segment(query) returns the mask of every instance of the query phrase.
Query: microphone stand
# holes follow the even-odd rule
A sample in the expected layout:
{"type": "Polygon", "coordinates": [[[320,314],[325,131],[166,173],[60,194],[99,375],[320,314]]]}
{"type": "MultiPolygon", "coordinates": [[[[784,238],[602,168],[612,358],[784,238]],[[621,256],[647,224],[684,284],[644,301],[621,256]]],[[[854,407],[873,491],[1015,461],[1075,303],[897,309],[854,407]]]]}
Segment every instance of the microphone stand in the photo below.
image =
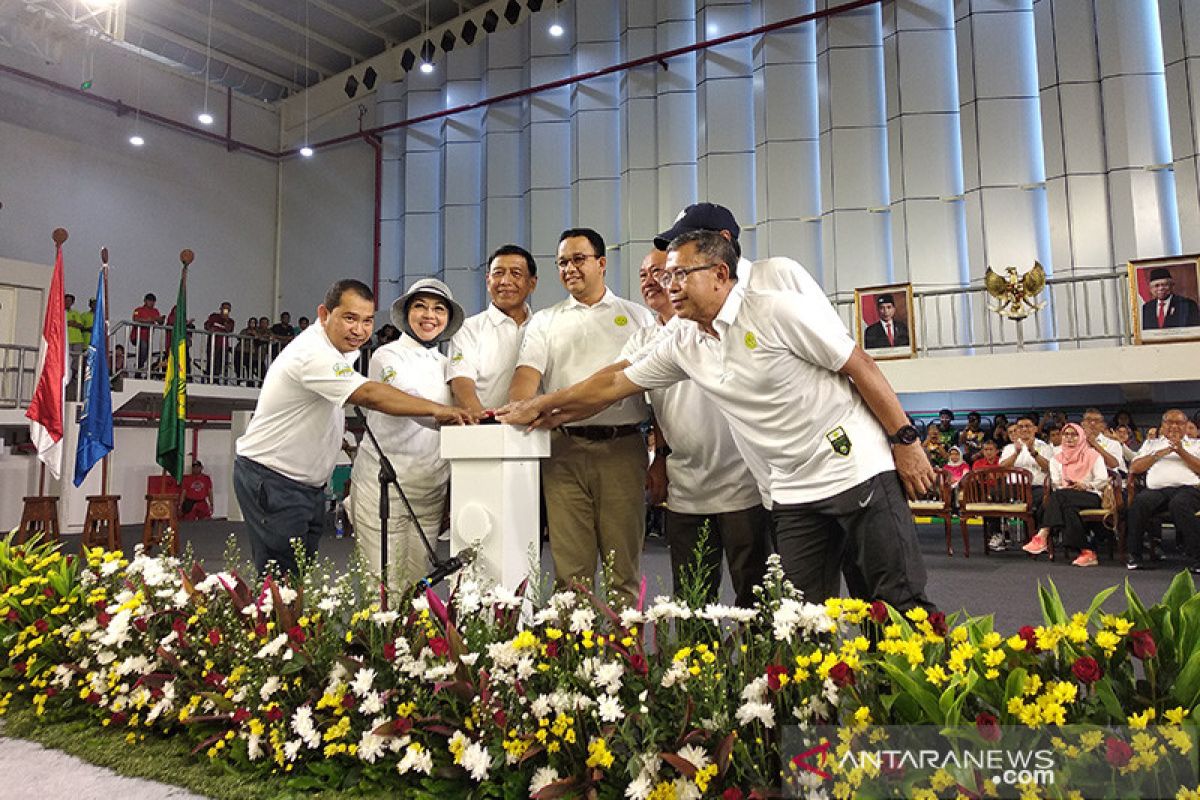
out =
{"type": "Polygon", "coordinates": [[[378,455],[380,467],[378,477],[380,494],[379,509],[381,537],[380,546],[381,576],[381,608],[387,611],[388,573],[388,523],[390,512],[389,486],[395,487],[415,528],[431,562],[435,568],[431,575],[437,575],[445,566],[440,560],[431,544],[399,482],[393,465],[382,449],[369,425],[361,408],[356,407],[355,411],[378,455]]]}

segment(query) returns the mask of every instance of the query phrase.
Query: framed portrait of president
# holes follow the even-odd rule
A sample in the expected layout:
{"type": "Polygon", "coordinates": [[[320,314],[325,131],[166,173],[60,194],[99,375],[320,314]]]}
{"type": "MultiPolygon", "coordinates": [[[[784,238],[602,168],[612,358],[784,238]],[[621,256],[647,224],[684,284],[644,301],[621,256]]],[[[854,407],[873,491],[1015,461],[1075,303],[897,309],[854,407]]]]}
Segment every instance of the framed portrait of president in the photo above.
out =
{"type": "Polygon", "coordinates": [[[1200,254],[1162,258],[1133,260],[1128,263],[1128,275],[1134,342],[1139,345],[1171,341],[1200,340],[1200,254]]]}
{"type": "Polygon", "coordinates": [[[890,285],[855,289],[856,341],[869,355],[878,360],[910,358],[915,355],[916,349],[912,291],[911,283],[890,285]]]}

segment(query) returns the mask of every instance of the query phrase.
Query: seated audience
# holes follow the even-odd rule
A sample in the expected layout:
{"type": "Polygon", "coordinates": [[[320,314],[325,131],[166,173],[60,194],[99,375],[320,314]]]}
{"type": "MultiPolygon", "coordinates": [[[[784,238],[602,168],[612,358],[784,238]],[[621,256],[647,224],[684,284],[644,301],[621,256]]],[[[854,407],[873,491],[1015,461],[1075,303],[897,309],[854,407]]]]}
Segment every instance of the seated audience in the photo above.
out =
{"type": "MultiPolygon", "coordinates": [[[[992,438],[986,438],[982,444],[980,454],[970,469],[975,472],[1000,466],[1000,449],[992,438]]],[[[987,517],[983,519],[988,539],[988,549],[995,551],[1002,551],[1008,548],[1004,533],[1001,530],[1001,522],[999,518],[987,517]]]]}
{"type": "Polygon", "coordinates": [[[981,417],[978,412],[973,411],[968,414],[966,427],[958,435],[958,446],[962,448],[964,458],[968,464],[972,463],[979,457],[986,434],[981,427],[981,417]]]}
{"type": "Polygon", "coordinates": [[[1014,438],[1011,443],[1005,446],[1000,457],[1001,466],[1025,469],[1031,473],[1032,481],[1032,497],[1035,514],[1040,515],[1044,497],[1044,486],[1051,459],[1054,453],[1051,445],[1036,438],[1037,420],[1033,414],[1022,414],[1013,427],[1014,438]]]}
{"type": "Polygon", "coordinates": [[[1200,441],[1184,439],[1187,417],[1180,409],[1171,409],[1162,416],[1161,436],[1147,439],[1130,465],[1130,476],[1145,475],[1145,488],[1137,491],[1128,510],[1128,570],[1143,569],[1142,544],[1154,516],[1165,508],[1169,513],[1175,528],[1179,549],[1187,552],[1191,560],[1190,571],[1200,575],[1200,520],[1196,515],[1200,510],[1200,441]]]}
{"type": "Polygon", "coordinates": [[[1122,424],[1116,427],[1113,431],[1113,439],[1120,445],[1122,455],[1126,468],[1136,457],[1136,450],[1130,446],[1136,444],[1133,438],[1132,433],[1127,425],[1122,424]]]}
{"type": "Polygon", "coordinates": [[[971,469],[971,465],[964,460],[962,451],[960,447],[954,446],[949,449],[947,463],[943,468],[947,473],[950,478],[952,488],[956,489],[962,479],[971,469]]]}
{"type": "Polygon", "coordinates": [[[1041,516],[1041,526],[1036,535],[1022,549],[1031,554],[1036,555],[1047,551],[1050,533],[1057,528],[1062,531],[1063,546],[1080,550],[1080,555],[1074,560],[1073,566],[1088,567],[1098,565],[1092,533],[1086,527],[1079,515],[1079,510],[1100,508],[1101,493],[1108,482],[1108,473],[1100,454],[1088,444],[1084,429],[1078,424],[1068,423],[1062,433],[1062,446],[1050,461],[1051,491],[1041,516]]]}
{"type": "Polygon", "coordinates": [[[1144,440],[1143,436],[1128,410],[1123,409],[1116,412],[1112,419],[1111,428],[1115,430],[1119,426],[1124,425],[1129,429],[1130,435],[1130,439],[1129,446],[1135,449],[1139,448],[1144,440]]]}
{"type": "Polygon", "coordinates": [[[926,454],[935,469],[940,468],[948,462],[948,454],[942,440],[942,434],[939,423],[931,421],[928,425],[924,446],[926,454]]]}
{"type": "Polygon", "coordinates": [[[1189,419],[1186,424],[1185,435],[1186,438],[1196,439],[1200,433],[1200,427],[1194,419],[1189,419]]]}
{"type": "Polygon", "coordinates": [[[1105,420],[1098,408],[1090,407],[1084,413],[1082,419],[1081,426],[1086,433],[1086,440],[1088,445],[1099,453],[1107,469],[1124,473],[1126,469],[1126,461],[1120,443],[1107,435],[1105,420]]]}
{"type": "Polygon", "coordinates": [[[950,409],[944,408],[939,411],[939,427],[942,433],[943,446],[948,448],[957,443],[957,433],[954,429],[954,413],[950,409]]]}
{"type": "Polygon", "coordinates": [[[181,520],[199,520],[212,518],[213,486],[211,477],[203,472],[203,464],[198,460],[193,460],[191,474],[185,476],[182,485],[181,520]]]}
{"type": "Polygon", "coordinates": [[[1056,453],[1061,449],[1063,428],[1058,422],[1052,420],[1045,429],[1045,441],[1049,443],[1056,453]]]}
{"type": "Polygon", "coordinates": [[[1003,450],[1003,448],[1011,442],[1011,437],[1009,432],[1007,419],[1005,415],[997,415],[994,419],[991,433],[991,437],[996,443],[999,449],[1003,450]]]}

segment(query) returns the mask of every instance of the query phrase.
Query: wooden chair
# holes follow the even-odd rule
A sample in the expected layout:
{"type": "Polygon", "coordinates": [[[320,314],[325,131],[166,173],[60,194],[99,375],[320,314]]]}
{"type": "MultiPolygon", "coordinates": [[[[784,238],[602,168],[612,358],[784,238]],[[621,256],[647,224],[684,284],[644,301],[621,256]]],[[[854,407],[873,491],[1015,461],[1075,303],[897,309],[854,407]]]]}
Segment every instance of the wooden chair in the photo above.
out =
{"type": "MultiPolygon", "coordinates": [[[[1032,494],[1032,477],[1030,472],[1024,469],[1008,467],[990,467],[967,473],[959,484],[960,496],[959,516],[965,548],[964,557],[970,558],[969,542],[967,526],[969,518],[1019,518],[1026,524],[1026,540],[1032,535],[1036,526],[1032,494]]],[[[983,528],[983,543],[985,556],[990,554],[985,524],[983,528]]]]}
{"type": "MultiPolygon", "coordinates": [[[[953,556],[952,545],[952,492],[950,476],[943,470],[937,470],[935,479],[929,491],[919,499],[907,501],[914,517],[939,517],[944,521],[946,544],[946,551],[948,556],[953,556]]],[[[964,540],[964,546],[968,545],[964,540]]]]}
{"type": "Polygon", "coordinates": [[[1106,510],[1102,508],[1081,510],[1078,514],[1086,525],[1100,525],[1102,533],[1109,543],[1109,558],[1113,559],[1113,543],[1115,538],[1118,555],[1123,559],[1126,554],[1126,539],[1124,485],[1120,473],[1114,470],[1109,470],[1109,479],[1115,502],[1113,510],[1106,510]]]}

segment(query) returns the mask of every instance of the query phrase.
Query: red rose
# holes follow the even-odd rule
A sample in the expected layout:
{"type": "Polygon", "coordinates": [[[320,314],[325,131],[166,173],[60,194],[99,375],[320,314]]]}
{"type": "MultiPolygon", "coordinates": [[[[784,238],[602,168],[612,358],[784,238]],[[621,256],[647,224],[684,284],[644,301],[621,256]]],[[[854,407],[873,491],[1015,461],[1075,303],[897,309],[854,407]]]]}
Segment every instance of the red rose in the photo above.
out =
{"type": "Polygon", "coordinates": [[[386,661],[394,661],[397,655],[397,649],[394,642],[388,642],[383,645],[383,654],[386,661]]]}
{"type": "Polygon", "coordinates": [[[928,620],[933,631],[939,636],[946,636],[948,629],[944,612],[936,611],[929,614],[928,620]]]}
{"type": "Polygon", "coordinates": [[[343,696],[341,703],[343,708],[350,709],[354,707],[357,701],[353,694],[348,693],[343,696]]]}
{"type": "Polygon", "coordinates": [[[100,611],[97,615],[97,622],[100,627],[107,627],[111,620],[111,616],[105,611],[100,611]]]}
{"type": "Polygon", "coordinates": [[[259,622],[255,627],[254,631],[256,636],[260,638],[264,638],[268,635],[268,630],[267,626],[265,622],[259,622]]]}
{"type": "Polygon", "coordinates": [[[639,653],[632,653],[629,658],[631,665],[635,672],[642,675],[648,674],[648,665],[643,655],[639,653]]]}
{"type": "Polygon", "coordinates": [[[14,622],[18,620],[18,615],[14,608],[7,611],[6,618],[8,622],[14,622]]]}
{"type": "Polygon", "coordinates": [[[44,634],[49,629],[49,625],[44,619],[40,618],[34,621],[34,626],[38,634],[44,634]]]}
{"type": "Polygon", "coordinates": [[[429,641],[429,645],[433,653],[439,657],[443,657],[449,654],[450,650],[447,640],[443,637],[438,636],[430,639],[429,641]]]}
{"type": "Polygon", "coordinates": [[[879,624],[885,623],[889,617],[888,611],[886,605],[881,601],[875,601],[870,604],[869,613],[872,620],[879,624]]]}
{"type": "Polygon", "coordinates": [[[114,712],[110,717],[111,724],[115,726],[122,725],[128,720],[128,716],[123,712],[114,712]]]}
{"type": "Polygon", "coordinates": [[[133,620],[132,624],[138,632],[142,633],[146,632],[148,625],[147,620],[143,617],[138,617],[133,620]]]}
{"type": "Polygon", "coordinates": [[[493,720],[498,727],[503,729],[507,727],[507,716],[503,709],[497,709],[493,714],[493,720]]]}
{"type": "Polygon", "coordinates": [[[980,712],[975,719],[976,728],[981,737],[986,741],[993,742],[999,741],[1001,737],[1001,731],[996,717],[990,713],[984,712],[980,712]]]}
{"type": "Polygon", "coordinates": [[[1035,629],[1031,626],[1022,626],[1019,630],[1017,635],[1026,642],[1026,650],[1030,652],[1039,652],[1041,648],[1037,646],[1037,638],[1035,629]]]}
{"type": "Polygon", "coordinates": [[[211,645],[215,647],[221,642],[221,635],[218,629],[213,628],[208,631],[208,639],[211,645]]]}
{"type": "Polygon", "coordinates": [[[276,706],[268,709],[264,712],[264,717],[271,722],[276,722],[282,719],[283,713],[281,709],[276,706]]]}
{"type": "Polygon", "coordinates": [[[781,676],[787,674],[789,670],[785,667],[781,665],[768,665],[766,669],[766,674],[770,691],[778,691],[782,686],[781,676]]]}
{"type": "Polygon", "coordinates": [[[398,718],[395,724],[396,734],[403,735],[409,732],[413,727],[413,722],[411,718],[406,716],[398,718]]]}
{"type": "Polygon", "coordinates": [[[27,666],[26,662],[22,661],[16,662],[12,665],[13,670],[19,674],[24,674],[26,670],[27,666]]]}
{"type": "Polygon", "coordinates": [[[47,586],[43,588],[42,593],[46,598],[51,599],[55,596],[55,590],[51,586],[47,586]]]}
{"type": "Polygon", "coordinates": [[[732,787],[725,789],[721,796],[722,800],[743,800],[744,795],[741,789],[734,787],[732,787]]]}
{"type": "Polygon", "coordinates": [[[237,708],[233,715],[232,720],[235,724],[241,724],[251,717],[250,711],[245,708],[237,708]]]}
{"type": "Polygon", "coordinates": [[[57,695],[58,691],[57,687],[51,686],[45,689],[44,692],[47,698],[51,698],[57,695]]]}
{"type": "Polygon", "coordinates": [[[95,705],[99,703],[101,699],[101,695],[93,691],[89,693],[87,697],[85,698],[85,702],[95,705]]]}
{"type": "Polygon", "coordinates": [[[1105,756],[1108,763],[1114,767],[1119,768],[1123,767],[1129,763],[1133,756],[1133,751],[1129,744],[1119,738],[1113,737],[1106,738],[1105,749],[1105,756]]]}
{"type": "Polygon", "coordinates": [[[187,623],[185,619],[181,617],[177,617],[172,624],[172,628],[181,638],[187,631],[187,623]]]}
{"type": "Polygon", "coordinates": [[[1130,632],[1129,637],[1129,646],[1134,656],[1142,660],[1156,657],[1157,651],[1156,644],[1150,629],[1143,629],[1130,632]]]}
{"type": "Polygon", "coordinates": [[[551,641],[546,644],[546,657],[550,659],[555,659],[558,655],[558,643],[555,641],[551,641]]]}
{"type": "Polygon", "coordinates": [[[842,688],[856,684],[853,669],[843,661],[839,661],[829,670],[829,677],[837,687],[842,688]]]}
{"type": "Polygon", "coordinates": [[[204,682],[209,685],[216,687],[223,685],[225,681],[225,676],[218,672],[212,671],[214,672],[208,672],[204,677],[204,682]]]}
{"type": "Polygon", "coordinates": [[[306,635],[303,629],[298,624],[290,628],[287,633],[288,636],[291,641],[297,644],[303,644],[306,640],[306,635]]]}
{"type": "Polygon", "coordinates": [[[1103,670],[1093,657],[1084,656],[1075,660],[1072,666],[1072,671],[1076,678],[1081,682],[1088,685],[1095,683],[1103,677],[1103,670]]]}

